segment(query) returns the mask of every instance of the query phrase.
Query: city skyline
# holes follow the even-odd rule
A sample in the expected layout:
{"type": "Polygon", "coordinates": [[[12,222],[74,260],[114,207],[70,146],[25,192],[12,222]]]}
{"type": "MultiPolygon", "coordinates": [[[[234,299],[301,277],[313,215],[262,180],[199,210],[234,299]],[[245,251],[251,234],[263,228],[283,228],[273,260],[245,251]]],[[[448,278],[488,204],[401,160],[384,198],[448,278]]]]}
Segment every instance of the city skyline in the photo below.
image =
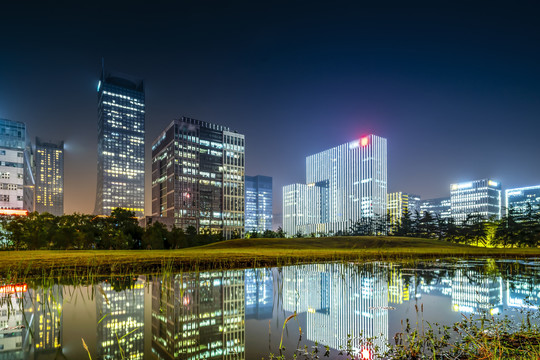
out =
{"type": "MultiPolygon", "coordinates": [[[[113,35],[124,34],[125,20],[111,21],[123,9],[115,4],[95,34],[89,30],[95,23],[97,9],[90,6],[77,24],[69,16],[78,12],[76,7],[48,10],[36,4],[31,10],[12,3],[6,10],[15,14],[4,23],[14,35],[5,42],[7,56],[0,61],[0,117],[26,123],[31,138],[37,136],[65,141],[65,211],[92,213],[96,189],[96,132],[95,92],[101,56],[114,68],[147,79],[146,189],[149,189],[149,144],[170,121],[184,114],[236,129],[246,135],[246,174],[268,174],[274,178],[274,215],[280,215],[282,185],[305,181],[300,164],[306,156],[369,133],[377,133],[389,140],[388,190],[415,193],[426,199],[447,196],[448,184],[483,178],[497,178],[505,189],[535,185],[540,182],[540,169],[528,166],[528,158],[540,149],[534,138],[540,126],[536,120],[540,110],[536,99],[540,74],[535,65],[540,57],[535,45],[538,26],[530,12],[511,8],[450,7],[443,16],[434,8],[426,7],[419,10],[394,8],[389,19],[386,9],[350,5],[331,9],[315,4],[302,16],[303,9],[290,4],[287,16],[277,9],[264,9],[253,5],[245,9],[217,5],[208,11],[197,5],[171,9],[164,19],[183,11],[190,15],[185,20],[183,33],[171,32],[165,21],[144,17],[145,11],[136,4],[131,11],[134,19],[146,19],[142,27],[148,35],[135,28],[133,39],[119,45],[113,35]],[[30,36],[42,22],[38,15],[42,10],[49,19],[37,39],[30,36]],[[179,39],[191,57],[167,45],[179,39]],[[150,40],[170,32],[164,45],[150,40]],[[16,32],[28,21],[36,22],[27,30],[16,32]],[[68,25],[72,30],[65,40],[59,40],[68,25]],[[464,13],[468,14],[459,26],[453,21],[464,13]],[[327,16],[329,26],[316,25],[327,16]],[[254,33],[239,36],[247,26],[254,33]],[[223,38],[228,36],[240,38],[238,43],[223,38]],[[147,31],[156,24],[164,24],[156,30],[147,31]],[[240,25],[229,25],[231,16],[240,25]],[[195,30],[210,25],[204,32],[195,30]]],[[[145,213],[150,214],[150,193],[146,190],[145,213]]]]}

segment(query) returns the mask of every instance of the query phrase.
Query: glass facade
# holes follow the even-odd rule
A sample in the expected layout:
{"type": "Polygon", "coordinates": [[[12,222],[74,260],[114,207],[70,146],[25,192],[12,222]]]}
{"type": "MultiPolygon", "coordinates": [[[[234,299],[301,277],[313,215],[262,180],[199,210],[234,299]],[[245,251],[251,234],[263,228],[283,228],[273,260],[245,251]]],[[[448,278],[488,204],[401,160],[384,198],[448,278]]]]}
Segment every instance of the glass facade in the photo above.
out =
{"type": "Polygon", "coordinates": [[[34,175],[32,169],[33,155],[25,123],[4,119],[0,119],[0,209],[22,209],[30,211],[34,211],[34,175]]]}
{"type": "Polygon", "coordinates": [[[245,176],[245,232],[254,232],[262,233],[267,230],[272,230],[272,221],[273,217],[272,212],[272,177],[258,175],[256,176],[245,176]]]}
{"type": "Polygon", "coordinates": [[[392,225],[396,225],[400,223],[403,215],[407,210],[411,217],[415,217],[416,211],[420,212],[420,196],[406,193],[402,192],[395,192],[393,193],[387,193],[387,209],[389,217],[390,222],[392,225]]]}
{"type": "Polygon", "coordinates": [[[540,205],[540,185],[536,185],[536,186],[508,189],[505,192],[505,196],[506,212],[507,216],[510,208],[519,213],[527,211],[529,203],[533,209],[537,209],[540,205]]]}
{"type": "Polygon", "coordinates": [[[487,219],[493,217],[496,219],[501,219],[501,186],[500,182],[495,181],[488,179],[484,179],[467,182],[452,184],[450,188],[451,192],[451,215],[456,222],[461,222],[467,219],[467,215],[477,215],[487,219]]]}
{"type": "Polygon", "coordinates": [[[36,137],[35,148],[35,202],[35,210],[39,212],[47,212],[57,216],[63,215],[64,211],[64,142],[45,142],[36,137]]]}
{"type": "Polygon", "coordinates": [[[174,218],[176,226],[186,229],[192,225],[199,232],[222,233],[225,238],[230,238],[234,235],[241,236],[244,232],[244,194],[245,142],[244,135],[229,131],[226,127],[184,117],[178,120],[174,120],[154,142],[152,148],[152,216],[174,218]]]}
{"type": "Polygon", "coordinates": [[[144,215],[144,167],[145,149],[144,145],[145,137],[145,97],[143,81],[127,75],[107,72],[103,69],[98,88],[98,177],[95,210],[95,214],[109,215],[114,208],[118,207],[132,211],[139,217],[144,215]]]}
{"type": "Polygon", "coordinates": [[[288,185],[283,188],[283,230],[289,235],[293,235],[299,232],[306,234],[313,233],[332,233],[348,230],[359,218],[372,217],[386,217],[387,209],[387,142],[385,138],[371,135],[362,138],[310,156],[306,157],[306,175],[307,185],[299,184],[288,185]]]}
{"type": "Polygon", "coordinates": [[[439,216],[444,219],[451,218],[451,200],[447,197],[442,198],[438,198],[422,200],[420,202],[420,213],[423,214],[428,211],[433,217],[439,216]]]}

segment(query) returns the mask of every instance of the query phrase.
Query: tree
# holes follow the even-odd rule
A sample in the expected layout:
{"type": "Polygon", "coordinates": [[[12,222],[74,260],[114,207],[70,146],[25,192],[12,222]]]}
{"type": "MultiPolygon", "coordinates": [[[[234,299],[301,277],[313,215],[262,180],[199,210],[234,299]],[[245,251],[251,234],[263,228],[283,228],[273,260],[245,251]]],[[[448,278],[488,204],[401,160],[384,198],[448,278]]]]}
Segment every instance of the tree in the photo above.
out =
{"type": "Polygon", "coordinates": [[[173,227],[169,233],[168,232],[167,239],[168,247],[172,249],[185,248],[189,246],[186,235],[184,232],[182,228],[178,228],[174,225],[173,227]]]}
{"type": "Polygon", "coordinates": [[[142,237],[142,243],[143,249],[164,249],[166,240],[168,235],[167,227],[160,222],[156,221],[152,225],[147,227],[142,237]]]}
{"type": "Polygon", "coordinates": [[[279,227],[278,228],[276,233],[277,237],[278,238],[285,238],[286,236],[286,232],[284,232],[281,226],[279,227]]]}

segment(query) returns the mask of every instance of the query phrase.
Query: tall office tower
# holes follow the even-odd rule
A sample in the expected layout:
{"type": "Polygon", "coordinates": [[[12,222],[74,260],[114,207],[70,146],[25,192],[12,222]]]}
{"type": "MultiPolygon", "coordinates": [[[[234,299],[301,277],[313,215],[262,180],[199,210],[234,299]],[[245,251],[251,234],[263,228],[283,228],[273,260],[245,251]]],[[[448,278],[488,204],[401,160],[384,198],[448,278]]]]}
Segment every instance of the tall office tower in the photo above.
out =
{"type": "Polygon", "coordinates": [[[47,212],[57,216],[63,215],[64,209],[64,142],[45,142],[36,136],[35,149],[35,210],[38,212],[47,212]]]}
{"type": "Polygon", "coordinates": [[[497,219],[501,219],[501,183],[487,179],[473,181],[453,184],[451,186],[451,216],[457,222],[464,221],[468,215],[477,215],[487,219],[494,217],[497,219]]]}
{"type": "Polygon", "coordinates": [[[172,122],[153,143],[152,150],[152,216],[174,217],[176,226],[186,229],[191,226],[195,227],[199,233],[203,232],[220,233],[227,239],[244,233],[244,172],[245,142],[244,135],[232,131],[226,127],[189,118],[183,117],[172,122]]]}
{"type": "Polygon", "coordinates": [[[121,359],[125,353],[132,359],[144,359],[144,316],[145,276],[135,278],[126,276],[117,277],[110,281],[105,281],[95,286],[97,318],[97,349],[99,359],[121,359]]]}
{"type": "Polygon", "coordinates": [[[8,214],[24,214],[20,210],[34,211],[34,178],[32,170],[32,151],[25,124],[21,122],[12,121],[5,119],[0,119],[0,209],[5,209],[1,212],[8,214]]]}
{"type": "Polygon", "coordinates": [[[254,232],[262,233],[267,230],[272,230],[272,221],[273,217],[272,212],[272,178],[267,176],[258,175],[256,176],[245,176],[245,232],[254,232]]]}
{"type": "Polygon", "coordinates": [[[218,271],[176,274],[165,279],[157,277],[153,280],[152,289],[152,359],[167,360],[179,359],[240,360],[245,359],[244,283],[243,271],[218,271]]]}
{"type": "Polygon", "coordinates": [[[139,217],[144,215],[144,190],[145,130],[145,97],[143,81],[127,75],[108,72],[103,68],[97,90],[98,94],[98,173],[95,214],[102,215],[109,215],[113,209],[118,207],[132,211],[139,217]]]}
{"type": "Polygon", "coordinates": [[[292,188],[284,187],[283,218],[284,230],[291,235],[299,232],[322,232],[326,233],[349,230],[352,225],[361,218],[386,217],[387,191],[387,139],[373,135],[369,135],[359,139],[307,157],[306,162],[306,174],[307,186],[318,188],[322,195],[319,201],[321,208],[320,214],[314,214],[314,220],[303,221],[309,226],[302,225],[302,221],[297,221],[306,213],[312,214],[315,206],[309,199],[302,204],[300,184],[293,185],[299,189],[298,198],[288,199],[297,203],[293,206],[287,203],[286,196],[291,197],[292,188]],[[289,222],[295,227],[285,229],[285,224],[289,222]],[[290,220],[297,217],[296,222],[290,220]]]}
{"type": "Polygon", "coordinates": [[[425,212],[429,212],[433,217],[438,216],[444,219],[451,218],[451,201],[449,197],[445,197],[441,198],[438,198],[422,200],[420,202],[420,212],[422,216],[425,212]]]}
{"type": "Polygon", "coordinates": [[[420,211],[419,205],[420,201],[420,196],[406,193],[402,192],[395,192],[393,193],[387,193],[387,210],[390,218],[390,222],[392,225],[396,225],[400,223],[403,215],[407,211],[410,216],[414,218],[416,211],[420,211]]]}
{"type": "Polygon", "coordinates": [[[508,216],[508,211],[511,209],[518,213],[522,213],[528,210],[529,203],[533,210],[538,211],[540,206],[540,185],[532,186],[519,188],[507,189],[505,192],[505,197],[506,213],[508,216]]]}
{"type": "Polygon", "coordinates": [[[326,232],[324,224],[328,222],[328,181],[324,181],[316,184],[297,184],[287,185],[283,187],[283,229],[287,236],[293,236],[299,233],[306,234],[326,232]]]}

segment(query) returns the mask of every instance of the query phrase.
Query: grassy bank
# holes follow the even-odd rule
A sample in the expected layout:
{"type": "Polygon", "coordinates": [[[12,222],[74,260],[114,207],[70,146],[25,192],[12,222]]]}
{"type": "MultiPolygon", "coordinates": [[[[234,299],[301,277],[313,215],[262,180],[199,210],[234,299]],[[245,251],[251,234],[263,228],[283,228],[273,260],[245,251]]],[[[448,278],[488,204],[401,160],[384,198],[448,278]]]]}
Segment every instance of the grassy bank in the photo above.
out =
{"type": "Polygon", "coordinates": [[[12,251],[0,252],[0,273],[37,274],[77,270],[83,272],[90,271],[95,274],[162,271],[164,267],[173,270],[191,270],[219,268],[236,268],[266,266],[274,266],[321,261],[390,260],[408,260],[445,257],[477,257],[482,256],[512,258],[535,257],[540,256],[540,249],[506,249],[480,248],[427,239],[390,237],[338,237],[332,238],[274,239],[241,239],[225,241],[204,246],[175,250],[103,251],[55,251],[51,250],[33,251],[12,251]]]}

